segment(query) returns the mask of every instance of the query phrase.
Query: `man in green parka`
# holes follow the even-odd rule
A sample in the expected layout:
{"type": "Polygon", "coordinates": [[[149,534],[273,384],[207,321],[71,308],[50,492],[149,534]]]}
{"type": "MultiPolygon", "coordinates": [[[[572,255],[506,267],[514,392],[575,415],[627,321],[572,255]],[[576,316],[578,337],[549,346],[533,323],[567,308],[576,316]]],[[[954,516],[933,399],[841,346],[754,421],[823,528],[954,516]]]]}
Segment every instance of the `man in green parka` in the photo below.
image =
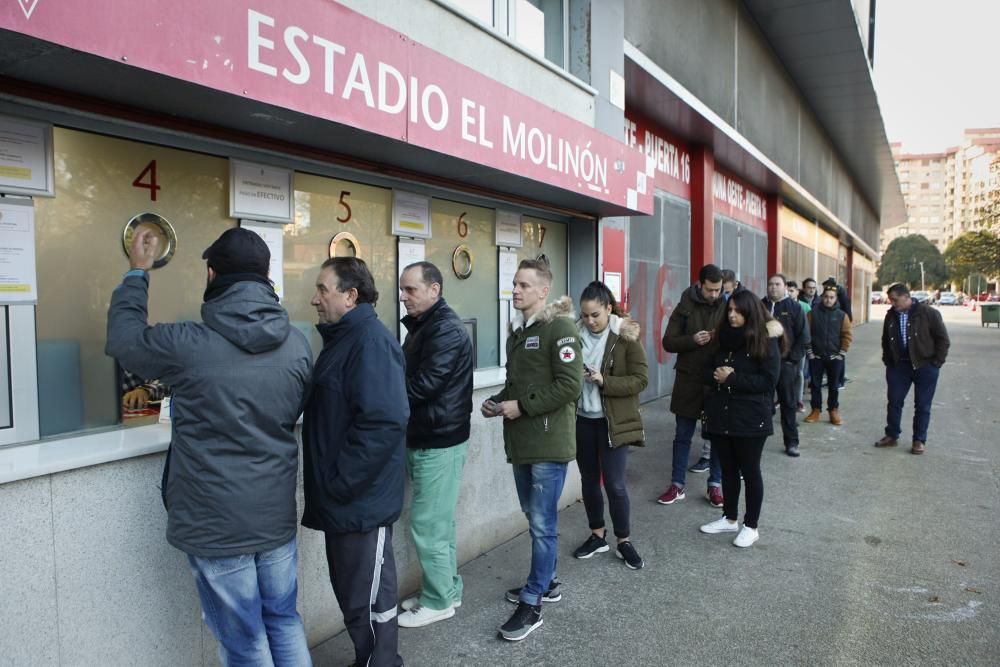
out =
{"type": "Polygon", "coordinates": [[[523,260],[514,277],[512,300],[516,313],[511,322],[507,342],[506,382],[503,389],[481,405],[483,417],[503,417],[505,450],[511,464],[520,505],[528,520],[532,544],[531,568],[525,586],[507,591],[506,598],[518,608],[500,631],[505,640],[520,641],[541,624],[541,602],[556,602],[561,596],[556,575],[558,502],[565,482],[568,462],[575,458],[575,402],[581,393],[583,373],[581,350],[571,298],[565,295],[552,304],[546,304],[552,282],[552,273],[546,260],[523,260]]]}

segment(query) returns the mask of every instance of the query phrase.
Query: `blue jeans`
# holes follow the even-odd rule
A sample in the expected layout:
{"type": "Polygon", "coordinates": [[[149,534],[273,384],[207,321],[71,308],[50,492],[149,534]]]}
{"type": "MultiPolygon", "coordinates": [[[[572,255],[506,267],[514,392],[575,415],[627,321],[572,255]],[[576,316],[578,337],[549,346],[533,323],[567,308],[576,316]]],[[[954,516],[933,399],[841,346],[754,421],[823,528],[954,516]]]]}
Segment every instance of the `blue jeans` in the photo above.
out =
{"type": "Polygon", "coordinates": [[[296,579],[297,557],[295,538],[271,551],[224,557],[201,557],[188,555],[207,625],[220,643],[219,656],[224,667],[310,666],[311,660],[302,621],[296,609],[297,583],[296,579]]]}
{"type": "MultiPolygon", "coordinates": [[[[684,488],[686,479],[686,474],[689,463],[691,443],[699,420],[679,415],[675,415],[676,420],[675,435],[673,442],[672,459],[672,484],[684,488]]],[[[710,457],[710,466],[708,486],[721,486],[722,471],[719,458],[713,446],[710,457]]]]}
{"type": "Polygon", "coordinates": [[[527,581],[520,593],[520,601],[536,606],[541,604],[541,598],[556,574],[558,537],[557,532],[558,504],[565,481],[567,470],[567,463],[545,462],[532,464],[513,464],[513,472],[520,505],[528,520],[532,546],[531,566],[527,581]]]}
{"type": "Polygon", "coordinates": [[[915,388],[914,405],[913,432],[912,439],[926,443],[930,417],[931,406],[939,376],[940,368],[931,363],[926,363],[916,370],[909,361],[901,361],[893,365],[887,366],[886,371],[888,406],[885,434],[893,438],[898,438],[901,432],[901,421],[904,402],[912,384],[915,388]]]}

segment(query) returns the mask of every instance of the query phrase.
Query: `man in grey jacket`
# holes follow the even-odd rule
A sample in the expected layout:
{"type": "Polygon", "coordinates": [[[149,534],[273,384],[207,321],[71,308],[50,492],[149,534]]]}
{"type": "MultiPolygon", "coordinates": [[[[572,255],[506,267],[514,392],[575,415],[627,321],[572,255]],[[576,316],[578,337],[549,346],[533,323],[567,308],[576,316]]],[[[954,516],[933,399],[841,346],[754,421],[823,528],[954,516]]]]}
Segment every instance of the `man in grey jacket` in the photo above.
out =
{"type": "Polygon", "coordinates": [[[147,230],[137,231],[129,251],[130,270],[113,294],[108,319],[106,353],[141,377],[157,378],[172,387],[172,435],[164,470],[162,492],[167,514],[167,542],[187,554],[208,626],[219,641],[222,664],[310,665],[303,624],[296,610],[296,488],[299,451],[293,428],[305,402],[312,365],[308,341],[291,324],[267,277],[270,252],[260,237],[247,229],[229,228],[205,252],[208,280],[200,322],[147,325],[149,271],[158,253],[156,238],[147,230]]]}

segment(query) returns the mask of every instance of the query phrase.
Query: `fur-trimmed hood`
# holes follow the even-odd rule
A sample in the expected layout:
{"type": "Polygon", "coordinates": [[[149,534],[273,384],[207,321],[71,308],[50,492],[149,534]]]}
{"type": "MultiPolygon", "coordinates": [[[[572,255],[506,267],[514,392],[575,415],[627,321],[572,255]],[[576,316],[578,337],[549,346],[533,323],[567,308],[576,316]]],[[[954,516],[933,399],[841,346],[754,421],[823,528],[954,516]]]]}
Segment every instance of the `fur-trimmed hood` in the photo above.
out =
{"type": "MultiPolygon", "coordinates": [[[[609,320],[609,326],[612,333],[629,342],[633,342],[639,339],[641,329],[639,324],[628,316],[619,316],[611,313],[609,320]]],[[[582,333],[589,331],[581,318],[576,321],[577,329],[582,333]]]]}
{"type": "Polygon", "coordinates": [[[766,326],[769,338],[780,338],[784,333],[784,329],[781,323],[775,319],[767,321],[766,326]]]}
{"type": "MultiPolygon", "coordinates": [[[[572,320],[576,320],[576,316],[573,299],[569,295],[565,295],[548,304],[535,316],[535,322],[540,323],[547,323],[552,321],[558,317],[563,317],[572,320]]],[[[508,326],[508,332],[511,333],[524,326],[524,319],[521,311],[516,311],[508,326]]]]}

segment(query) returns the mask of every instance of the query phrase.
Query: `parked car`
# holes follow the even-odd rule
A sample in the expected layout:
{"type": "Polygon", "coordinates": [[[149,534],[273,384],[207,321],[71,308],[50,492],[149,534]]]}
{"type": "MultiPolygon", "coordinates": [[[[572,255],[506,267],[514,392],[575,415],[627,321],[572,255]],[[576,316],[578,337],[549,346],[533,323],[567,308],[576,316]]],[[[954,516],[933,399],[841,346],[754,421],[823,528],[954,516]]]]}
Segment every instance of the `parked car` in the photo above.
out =
{"type": "Polygon", "coordinates": [[[930,297],[929,292],[920,290],[922,291],[915,291],[911,293],[911,296],[914,301],[921,302],[925,302],[929,301],[930,297]]]}
{"type": "Polygon", "coordinates": [[[883,303],[883,293],[880,291],[871,291],[871,304],[879,304],[883,303]]]}
{"type": "Polygon", "coordinates": [[[959,301],[958,297],[955,293],[949,292],[942,292],[938,301],[938,304],[943,306],[946,305],[958,305],[959,301]]]}

